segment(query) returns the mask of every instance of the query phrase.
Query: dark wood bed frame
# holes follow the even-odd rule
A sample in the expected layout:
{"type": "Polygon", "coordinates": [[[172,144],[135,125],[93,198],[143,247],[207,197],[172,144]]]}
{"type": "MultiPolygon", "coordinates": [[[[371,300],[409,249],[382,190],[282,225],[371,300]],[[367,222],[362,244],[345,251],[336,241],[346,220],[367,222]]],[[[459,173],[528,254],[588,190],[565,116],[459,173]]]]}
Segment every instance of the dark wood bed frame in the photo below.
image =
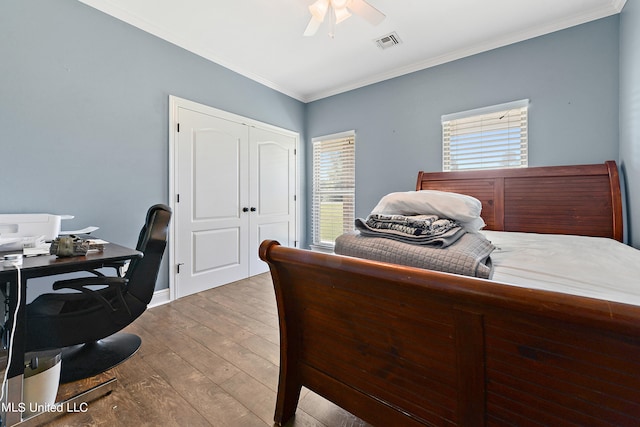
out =
{"type": "MultiPolygon", "coordinates": [[[[275,423],[284,424],[294,415],[302,386],[309,388],[371,424],[382,426],[482,426],[486,425],[523,426],[640,426],[640,307],[546,291],[508,286],[480,279],[372,261],[283,247],[274,241],[264,241],[260,248],[260,257],[269,263],[278,305],[281,339],[280,375],[275,414],[275,423]]],[[[472,194],[483,202],[483,215],[489,227],[497,230],[566,233],[622,238],[620,191],[615,162],[599,165],[531,168],[527,169],[452,173],[420,173],[417,188],[433,188],[472,194]]]]}
{"type": "Polygon", "coordinates": [[[623,240],[622,206],[618,170],[615,161],[608,161],[603,164],[489,170],[483,171],[419,173],[416,190],[434,189],[471,195],[482,202],[482,216],[489,230],[582,235],[614,238],[619,241],[623,240]]]}

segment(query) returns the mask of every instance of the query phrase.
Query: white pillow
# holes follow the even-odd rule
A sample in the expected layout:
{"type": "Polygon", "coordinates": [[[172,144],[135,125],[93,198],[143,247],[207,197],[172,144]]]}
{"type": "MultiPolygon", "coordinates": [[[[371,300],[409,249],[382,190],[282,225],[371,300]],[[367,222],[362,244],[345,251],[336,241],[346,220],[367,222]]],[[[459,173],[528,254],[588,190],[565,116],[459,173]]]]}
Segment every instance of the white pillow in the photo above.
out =
{"type": "Polygon", "coordinates": [[[419,215],[431,214],[458,221],[467,231],[476,232],[486,225],[480,216],[482,205],[479,200],[471,196],[455,193],[433,190],[422,190],[420,191],[413,191],[390,193],[382,198],[371,213],[376,214],[419,215]]]}

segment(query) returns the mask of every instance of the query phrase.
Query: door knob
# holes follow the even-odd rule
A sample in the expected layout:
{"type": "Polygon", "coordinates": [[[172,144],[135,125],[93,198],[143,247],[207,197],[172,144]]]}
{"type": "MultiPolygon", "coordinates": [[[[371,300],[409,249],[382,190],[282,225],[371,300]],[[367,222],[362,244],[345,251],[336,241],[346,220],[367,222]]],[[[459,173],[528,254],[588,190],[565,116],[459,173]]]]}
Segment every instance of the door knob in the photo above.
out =
{"type": "Polygon", "coordinates": [[[251,207],[250,210],[251,212],[255,212],[256,210],[256,208],[255,207],[251,207]]]}
{"type": "Polygon", "coordinates": [[[249,210],[249,208],[245,207],[243,207],[242,210],[242,212],[248,212],[249,210]]]}

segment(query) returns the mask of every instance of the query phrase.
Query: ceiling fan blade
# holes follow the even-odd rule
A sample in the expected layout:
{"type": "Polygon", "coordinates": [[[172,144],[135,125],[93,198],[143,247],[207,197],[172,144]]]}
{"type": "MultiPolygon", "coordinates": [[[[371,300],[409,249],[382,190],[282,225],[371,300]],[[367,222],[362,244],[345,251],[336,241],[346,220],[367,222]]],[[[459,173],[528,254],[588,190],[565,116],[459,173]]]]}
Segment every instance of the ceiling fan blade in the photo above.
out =
{"type": "Polygon", "coordinates": [[[356,14],[362,17],[366,20],[373,25],[377,25],[384,20],[386,16],[376,8],[372,6],[364,0],[352,0],[347,7],[356,14]]]}
{"type": "Polygon", "coordinates": [[[322,23],[323,22],[318,20],[314,18],[316,17],[312,17],[309,22],[303,34],[303,35],[308,37],[311,36],[315,35],[322,23]]]}

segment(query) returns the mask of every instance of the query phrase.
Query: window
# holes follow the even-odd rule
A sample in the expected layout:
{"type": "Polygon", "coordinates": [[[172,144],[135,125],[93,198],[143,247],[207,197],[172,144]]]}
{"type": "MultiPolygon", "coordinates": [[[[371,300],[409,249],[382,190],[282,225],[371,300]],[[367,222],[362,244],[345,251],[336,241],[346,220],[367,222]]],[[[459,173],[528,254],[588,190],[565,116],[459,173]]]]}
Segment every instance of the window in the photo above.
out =
{"type": "Polygon", "coordinates": [[[312,249],[332,250],[336,239],[339,235],[354,229],[355,211],[355,132],[352,131],[313,139],[313,171],[312,204],[312,249]]]}
{"type": "Polygon", "coordinates": [[[487,169],[511,167],[526,167],[528,163],[528,133],[527,129],[529,100],[521,100],[508,103],[442,116],[443,138],[443,171],[449,171],[475,169],[487,169]]]}

